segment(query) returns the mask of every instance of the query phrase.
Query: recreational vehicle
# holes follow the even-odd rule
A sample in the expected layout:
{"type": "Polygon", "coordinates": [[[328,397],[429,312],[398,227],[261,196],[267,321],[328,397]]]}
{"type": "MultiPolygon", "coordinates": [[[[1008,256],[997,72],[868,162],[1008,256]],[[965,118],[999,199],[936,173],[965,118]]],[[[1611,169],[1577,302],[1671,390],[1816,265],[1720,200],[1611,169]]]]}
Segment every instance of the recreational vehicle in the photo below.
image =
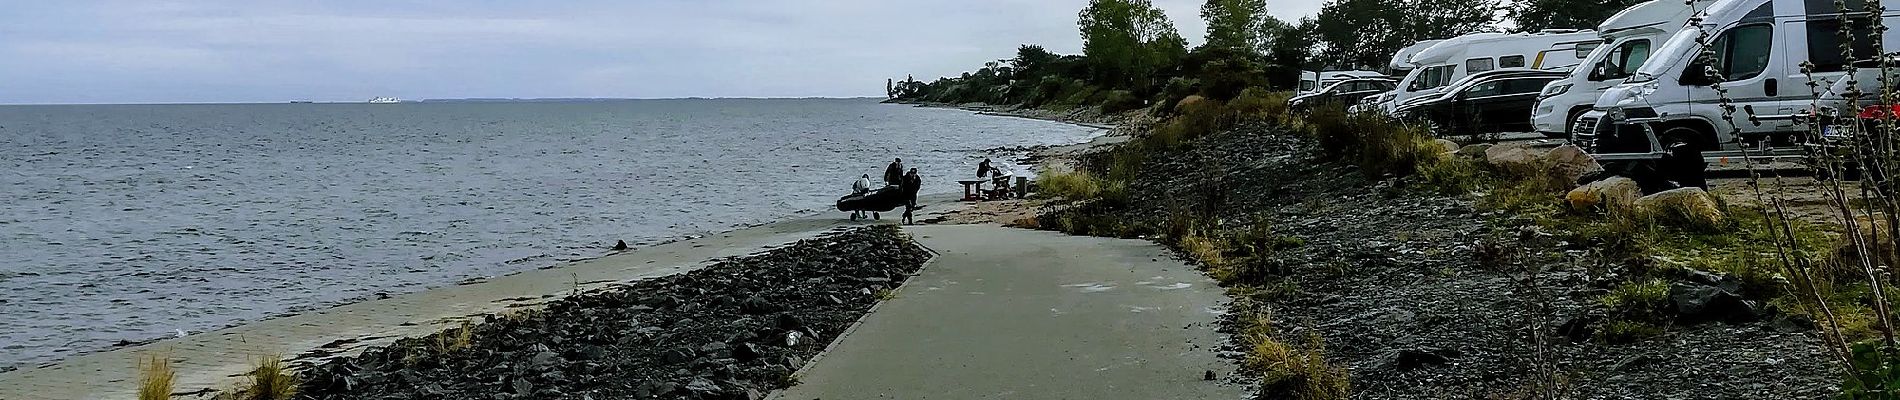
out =
{"type": "Polygon", "coordinates": [[[1612,16],[1596,28],[1603,42],[1575,69],[1567,76],[1543,88],[1532,118],[1532,129],[1549,137],[1568,138],[1577,119],[1587,112],[1605,90],[1629,77],[1650,58],[1651,51],[1684,25],[1694,10],[1706,7],[1713,0],[1699,0],[1692,6],[1680,0],[1651,0],[1630,7],[1612,16]]]}
{"type": "Polygon", "coordinates": [[[1414,67],[1405,77],[1394,92],[1379,99],[1381,107],[1388,113],[1411,98],[1433,92],[1472,73],[1502,68],[1525,68],[1568,71],[1585,58],[1600,40],[1594,31],[1563,30],[1515,34],[1493,33],[1476,33],[1445,40],[1429,47],[1412,56],[1411,63],[1414,67]]]}
{"type": "MultiPolygon", "coordinates": [[[[1654,52],[1654,56],[1623,83],[1609,88],[1577,123],[1578,142],[1592,148],[1604,160],[1675,159],[1702,158],[1705,151],[1740,152],[1751,150],[1764,155],[1775,146],[1792,148],[1806,139],[1806,116],[1813,115],[1818,99],[1830,97],[1825,91],[1858,59],[1872,59],[1900,48],[1900,31],[1888,30],[1877,39],[1874,28],[1862,23],[1852,23],[1852,58],[1842,54],[1842,10],[1829,0],[1718,0],[1654,52]],[[1701,57],[1705,50],[1713,57],[1701,57]]],[[[1900,26],[1900,1],[1888,0],[1880,17],[1885,26],[1900,26]]],[[[1847,0],[1848,18],[1867,18],[1863,0],[1847,0]]],[[[1862,86],[1879,85],[1871,80],[1862,86]]]]}
{"type": "Polygon", "coordinates": [[[1316,92],[1337,82],[1354,79],[1365,78],[1388,78],[1385,74],[1373,71],[1303,71],[1296,94],[1306,94],[1316,92]]]}

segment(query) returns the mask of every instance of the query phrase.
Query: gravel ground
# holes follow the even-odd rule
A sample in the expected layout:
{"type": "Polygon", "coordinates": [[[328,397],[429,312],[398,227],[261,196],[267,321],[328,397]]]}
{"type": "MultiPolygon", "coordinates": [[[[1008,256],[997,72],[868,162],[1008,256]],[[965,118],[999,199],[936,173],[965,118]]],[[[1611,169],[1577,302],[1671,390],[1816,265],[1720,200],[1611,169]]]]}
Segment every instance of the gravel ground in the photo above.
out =
{"type": "MultiPolygon", "coordinates": [[[[1298,338],[1312,331],[1324,338],[1328,358],[1350,369],[1353,399],[1526,398],[1539,381],[1538,368],[1553,370],[1564,398],[1779,399],[1827,398],[1837,390],[1838,374],[1828,362],[1816,333],[1766,322],[1673,324],[1662,335],[1627,344],[1567,340],[1557,329],[1571,318],[1601,308],[1594,300],[1616,283],[1616,268],[1583,246],[1560,242],[1520,218],[1477,210],[1469,196],[1443,197],[1404,188],[1403,181],[1368,179],[1350,165],[1315,162],[1308,141],[1258,124],[1194,140],[1179,149],[1149,158],[1131,187],[1133,205],[1113,210],[1082,208],[1083,212],[1148,223],[1160,223],[1170,210],[1183,206],[1211,208],[1218,222],[1235,227],[1265,220],[1277,234],[1300,238],[1305,244],[1276,254],[1283,294],[1259,302],[1237,301],[1237,309],[1270,310],[1285,337],[1298,338]],[[1499,241],[1515,261],[1481,266],[1473,249],[1486,236],[1499,241]]],[[[1104,166],[1108,156],[1085,156],[1082,163],[1104,166]]]]}
{"type": "Polygon", "coordinates": [[[422,398],[487,399],[596,399],[623,398],[752,399],[791,383],[790,375],[877,303],[884,290],[893,289],[918,270],[931,256],[893,226],[875,226],[804,241],[758,255],[723,260],[704,269],[555,301],[542,312],[513,316],[495,316],[474,327],[468,346],[443,352],[437,344],[438,336],[453,337],[453,329],[437,336],[404,340],[388,347],[368,350],[359,356],[307,367],[300,395],[318,399],[399,399],[422,398]]]}

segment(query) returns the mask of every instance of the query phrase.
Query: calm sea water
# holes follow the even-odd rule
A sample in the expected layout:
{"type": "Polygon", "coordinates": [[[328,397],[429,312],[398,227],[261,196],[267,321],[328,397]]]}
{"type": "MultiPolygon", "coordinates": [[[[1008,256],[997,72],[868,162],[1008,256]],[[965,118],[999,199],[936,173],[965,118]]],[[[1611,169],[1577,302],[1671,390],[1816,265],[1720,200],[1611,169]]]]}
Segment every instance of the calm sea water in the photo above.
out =
{"type": "Polygon", "coordinates": [[[960,190],[946,178],[970,173],[985,148],[1083,142],[1099,131],[1071,125],[851,100],[662,100],[582,103],[0,106],[0,276],[0,370],[43,363],[133,340],[214,329],[252,320],[370,297],[379,292],[396,294],[601,255],[617,238],[640,244],[826,210],[860,173],[878,177],[891,158],[900,157],[926,175],[928,193],[960,190]]]}

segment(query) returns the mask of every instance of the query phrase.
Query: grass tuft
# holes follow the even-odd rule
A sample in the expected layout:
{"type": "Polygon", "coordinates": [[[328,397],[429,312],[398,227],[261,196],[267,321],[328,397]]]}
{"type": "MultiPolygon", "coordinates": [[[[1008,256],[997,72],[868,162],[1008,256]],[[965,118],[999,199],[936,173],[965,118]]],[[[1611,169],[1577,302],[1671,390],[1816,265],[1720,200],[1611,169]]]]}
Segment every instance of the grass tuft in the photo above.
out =
{"type": "Polygon", "coordinates": [[[1262,312],[1242,319],[1241,336],[1249,350],[1244,362],[1247,367],[1262,374],[1261,398],[1304,400],[1326,400],[1347,398],[1350,387],[1347,373],[1344,369],[1325,360],[1323,341],[1316,335],[1308,335],[1304,346],[1286,343],[1275,338],[1276,333],[1269,315],[1262,312]]]}
{"type": "Polygon", "coordinates": [[[1040,191],[1038,194],[1045,197],[1081,200],[1094,198],[1103,191],[1102,182],[1084,171],[1058,171],[1057,167],[1047,166],[1038,174],[1037,183],[1040,191]]]}
{"type": "Polygon", "coordinates": [[[244,390],[246,400],[290,400],[296,393],[297,380],[293,374],[289,372],[280,357],[273,355],[267,355],[260,358],[256,367],[251,374],[250,386],[244,390]]]}
{"type": "Polygon", "coordinates": [[[169,400],[174,390],[175,371],[171,367],[169,358],[161,354],[153,354],[140,356],[139,367],[141,382],[138,396],[139,400],[169,400]]]}

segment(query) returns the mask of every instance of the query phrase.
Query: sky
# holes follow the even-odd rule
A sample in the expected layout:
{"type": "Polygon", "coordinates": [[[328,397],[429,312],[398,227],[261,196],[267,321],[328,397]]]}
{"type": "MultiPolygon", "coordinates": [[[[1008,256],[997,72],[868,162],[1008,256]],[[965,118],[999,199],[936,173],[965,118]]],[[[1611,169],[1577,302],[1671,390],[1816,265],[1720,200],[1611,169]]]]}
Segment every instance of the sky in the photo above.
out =
{"type": "MultiPolygon", "coordinates": [[[[0,104],[361,101],[381,95],[406,99],[491,97],[518,98],[838,97],[883,96],[885,78],[954,76],[991,60],[1012,57],[1018,44],[1034,43],[1060,53],[1078,53],[1082,44],[1074,20],[1088,0],[579,0],[538,2],[493,0],[172,1],[168,0],[0,0],[0,104]]],[[[1152,0],[1165,10],[1189,42],[1198,44],[1206,29],[1197,12],[1203,0],[1152,0]]],[[[1271,15],[1288,20],[1317,13],[1322,0],[1268,0],[1271,15]]]]}

